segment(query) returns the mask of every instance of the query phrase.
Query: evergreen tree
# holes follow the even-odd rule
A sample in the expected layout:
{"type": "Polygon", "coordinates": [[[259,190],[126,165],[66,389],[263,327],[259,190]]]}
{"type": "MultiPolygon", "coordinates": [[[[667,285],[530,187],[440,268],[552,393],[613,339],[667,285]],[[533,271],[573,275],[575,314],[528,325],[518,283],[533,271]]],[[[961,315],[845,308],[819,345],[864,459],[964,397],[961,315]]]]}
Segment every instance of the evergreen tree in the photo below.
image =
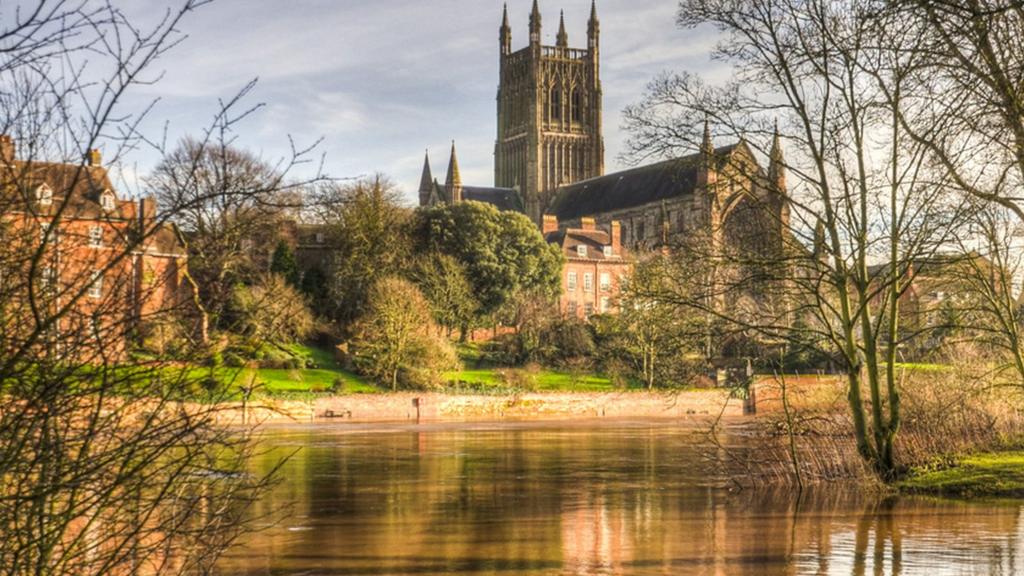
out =
{"type": "Polygon", "coordinates": [[[300,288],[301,275],[293,252],[288,243],[283,240],[279,240],[272,256],[270,267],[270,272],[282,276],[288,284],[295,288],[300,288]]]}

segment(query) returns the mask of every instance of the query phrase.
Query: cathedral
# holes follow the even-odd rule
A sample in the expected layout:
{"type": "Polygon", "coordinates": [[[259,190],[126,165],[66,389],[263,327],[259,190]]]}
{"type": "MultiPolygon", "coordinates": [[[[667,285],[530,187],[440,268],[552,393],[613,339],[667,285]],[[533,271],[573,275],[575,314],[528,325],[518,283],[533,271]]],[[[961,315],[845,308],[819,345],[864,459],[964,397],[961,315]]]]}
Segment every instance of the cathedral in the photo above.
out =
{"type": "Polygon", "coordinates": [[[554,225],[563,230],[580,228],[586,224],[610,230],[614,222],[624,248],[635,250],[663,247],[698,233],[716,244],[746,251],[780,250],[789,219],[782,151],[776,134],[766,170],[761,166],[748,143],[743,140],[715,148],[707,125],[700,149],[693,154],[605,175],[600,70],[600,30],[596,2],[592,0],[585,48],[571,48],[563,14],[554,47],[541,44],[542,20],[538,2],[534,0],[529,22],[529,45],[513,52],[507,5],[499,31],[500,60],[497,99],[497,139],[495,144],[494,187],[465,186],[461,181],[454,142],[444,185],[433,178],[428,157],[425,161],[419,193],[421,206],[475,200],[525,214],[547,233],[554,225]]]}

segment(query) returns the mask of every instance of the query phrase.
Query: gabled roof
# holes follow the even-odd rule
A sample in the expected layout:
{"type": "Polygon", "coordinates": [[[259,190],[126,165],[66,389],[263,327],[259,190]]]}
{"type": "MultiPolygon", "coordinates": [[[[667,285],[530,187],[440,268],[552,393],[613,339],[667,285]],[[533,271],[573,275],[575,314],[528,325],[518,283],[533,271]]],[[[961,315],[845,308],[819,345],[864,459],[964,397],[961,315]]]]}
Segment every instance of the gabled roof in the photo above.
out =
{"type": "Polygon", "coordinates": [[[115,210],[104,211],[100,204],[101,195],[107,191],[115,193],[106,167],[75,164],[15,160],[8,163],[0,163],[0,187],[6,194],[19,196],[16,204],[30,201],[34,210],[41,215],[49,215],[64,206],[63,216],[70,218],[111,218],[134,219],[136,215],[135,203],[130,201],[118,201],[115,194],[115,210]],[[53,194],[52,204],[46,207],[34,202],[36,191],[43,185],[48,186],[53,194]]]}
{"type": "MultiPolygon", "coordinates": [[[[579,218],[638,206],[693,193],[696,186],[701,158],[700,152],[689,155],[590,179],[558,188],[547,213],[556,215],[560,221],[574,220],[579,218]]],[[[717,148],[715,152],[719,167],[723,166],[739,144],[717,148]]]]}
{"type": "Polygon", "coordinates": [[[611,237],[608,232],[601,230],[589,230],[577,228],[571,228],[548,233],[544,238],[548,243],[558,245],[565,256],[570,259],[579,259],[577,246],[584,245],[588,247],[588,260],[612,260],[621,261],[626,256],[621,247],[617,253],[613,253],[610,257],[604,255],[603,247],[612,245],[611,237]]]}

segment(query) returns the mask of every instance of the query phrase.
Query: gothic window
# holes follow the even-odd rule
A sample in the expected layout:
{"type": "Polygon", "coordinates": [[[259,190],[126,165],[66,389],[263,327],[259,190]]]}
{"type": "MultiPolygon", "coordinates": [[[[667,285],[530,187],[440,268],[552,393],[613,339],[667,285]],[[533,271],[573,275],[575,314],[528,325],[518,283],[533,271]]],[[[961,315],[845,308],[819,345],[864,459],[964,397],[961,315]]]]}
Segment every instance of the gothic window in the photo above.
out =
{"type": "Polygon", "coordinates": [[[551,121],[561,121],[562,117],[562,107],[561,92],[558,87],[554,87],[551,91],[550,102],[550,117],[551,121]]]}
{"type": "Polygon", "coordinates": [[[571,103],[571,117],[573,122],[580,123],[582,120],[582,110],[581,106],[582,102],[581,95],[579,88],[574,88],[572,92],[571,103]]]}

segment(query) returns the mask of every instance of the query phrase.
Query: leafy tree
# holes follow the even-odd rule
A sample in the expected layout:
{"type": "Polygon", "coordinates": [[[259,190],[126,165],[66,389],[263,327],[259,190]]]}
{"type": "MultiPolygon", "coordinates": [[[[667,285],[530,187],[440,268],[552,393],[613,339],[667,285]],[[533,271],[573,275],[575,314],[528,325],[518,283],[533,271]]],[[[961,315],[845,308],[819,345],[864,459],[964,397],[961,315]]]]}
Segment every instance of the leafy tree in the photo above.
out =
{"type": "Polygon", "coordinates": [[[413,223],[412,234],[415,245],[421,252],[439,252],[455,258],[464,268],[479,304],[477,319],[492,317],[519,294],[531,291],[546,299],[554,299],[560,285],[560,275],[563,259],[557,247],[548,245],[535,225],[524,215],[508,212],[500,212],[491,205],[471,201],[457,204],[423,208],[417,211],[413,223]]]}
{"type": "MultiPolygon", "coordinates": [[[[463,267],[454,257],[439,253],[431,253],[418,258],[411,274],[413,280],[430,303],[434,318],[440,325],[446,329],[449,337],[454,330],[468,326],[473,322],[479,304],[474,294],[472,286],[463,267]]],[[[467,334],[463,330],[461,336],[464,340],[467,334]]]]}
{"type": "Polygon", "coordinates": [[[407,224],[409,211],[400,205],[400,195],[392,182],[380,175],[343,185],[326,184],[315,195],[320,217],[324,223],[331,255],[326,272],[330,308],[327,312],[342,328],[346,328],[363,314],[370,292],[380,279],[403,272],[408,253],[407,224]]]}
{"type": "MultiPolygon", "coordinates": [[[[436,374],[453,367],[456,361],[451,348],[437,337],[426,300],[413,283],[397,277],[388,277],[378,281],[370,292],[365,313],[357,325],[355,345],[356,365],[364,373],[389,383],[392,390],[397,390],[401,374],[431,373],[436,374]]],[[[422,377],[409,380],[422,380],[422,377]]]]}
{"type": "Polygon", "coordinates": [[[301,281],[301,272],[299,268],[293,252],[289,244],[283,240],[279,240],[272,255],[270,269],[270,273],[278,275],[285,279],[293,288],[299,288],[301,281]]]}

